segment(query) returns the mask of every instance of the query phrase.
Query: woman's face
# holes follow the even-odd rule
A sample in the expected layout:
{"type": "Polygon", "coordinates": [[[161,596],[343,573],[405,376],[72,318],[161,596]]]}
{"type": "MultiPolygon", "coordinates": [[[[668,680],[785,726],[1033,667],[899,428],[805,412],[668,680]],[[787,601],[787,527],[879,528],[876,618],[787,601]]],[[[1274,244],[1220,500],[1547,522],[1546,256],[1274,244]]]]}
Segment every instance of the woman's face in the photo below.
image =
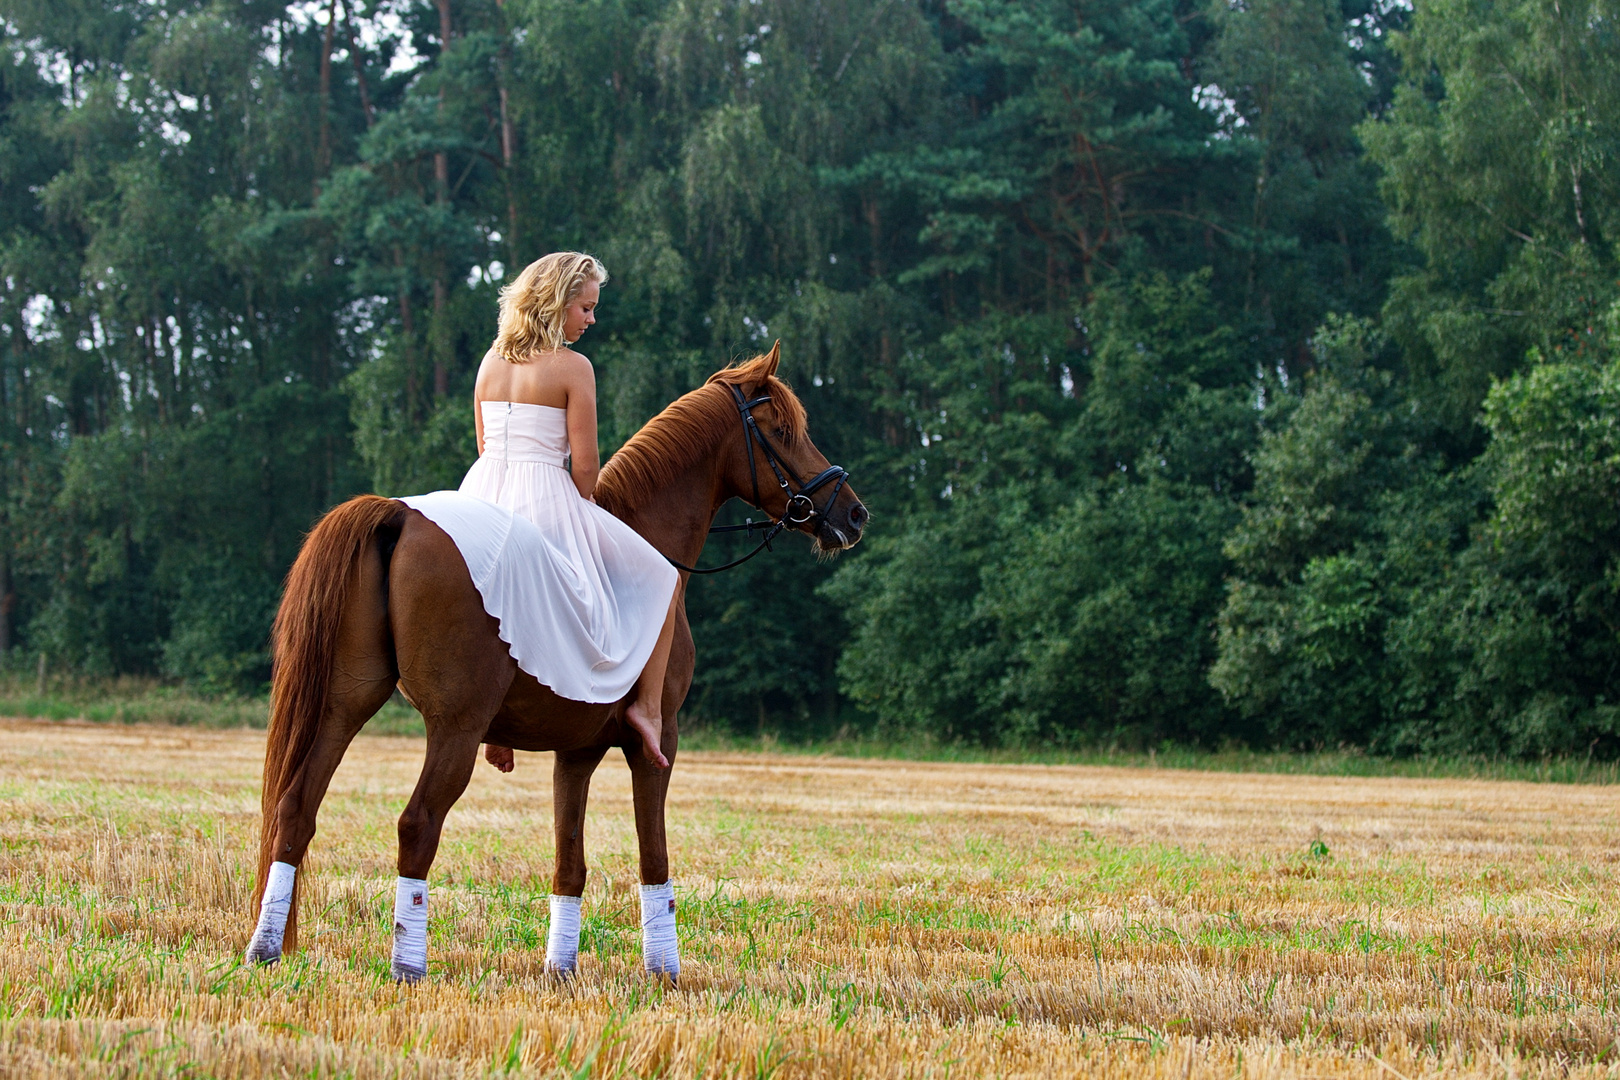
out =
{"type": "Polygon", "coordinates": [[[577,342],[587,328],[595,324],[594,310],[598,303],[600,290],[597,282],[587,281],[574,299],[570,301],[564,312],[564,338],[570,344],[577,342]]]}

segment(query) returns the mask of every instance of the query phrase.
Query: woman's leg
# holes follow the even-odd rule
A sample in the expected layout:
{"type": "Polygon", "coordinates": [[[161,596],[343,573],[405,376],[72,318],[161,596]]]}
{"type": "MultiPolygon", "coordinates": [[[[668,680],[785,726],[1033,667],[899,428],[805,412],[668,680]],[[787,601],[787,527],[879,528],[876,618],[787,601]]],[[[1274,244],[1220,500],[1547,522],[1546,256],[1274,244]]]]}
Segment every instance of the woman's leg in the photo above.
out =
{"type": "MultiPolygon", "coordinates": [[[[626,710],[626,721],[641,735],[648,758],[660,768],[668,768],[669,764],[661,749],[662,719],[662,692],[673,636],[678,592],[672,599],[656,645],[637,684],[637,697],[626,710]]],[[[504,774],[512,772],[515,765],[513,750],[487,743],[484,748],[486,760],[504,774]]]]}
{"type": "Polygon", "coordinates": [[[641,735],[648,758],[660,768],[669,768],[669,763],[661,749],[662,721],[662,698],[666,671],[673,638],[676,608],[679,592],[679,588],[672,599],[656,645],[638,682],[636,699],[626,708],[626,721],[641,735]]]}

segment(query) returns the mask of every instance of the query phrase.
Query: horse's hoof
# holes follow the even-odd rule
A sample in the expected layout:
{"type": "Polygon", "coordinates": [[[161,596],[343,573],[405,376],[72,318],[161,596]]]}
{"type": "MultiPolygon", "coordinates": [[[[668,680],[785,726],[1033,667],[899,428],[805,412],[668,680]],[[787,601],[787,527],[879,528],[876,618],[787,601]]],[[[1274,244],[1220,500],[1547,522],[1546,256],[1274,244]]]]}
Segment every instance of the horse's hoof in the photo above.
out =
{"type": "Polygon", "coordinates": [[[392,965],[392,976],[394,981],[408,985],[414,985],[427,976],[425,969],[416,968],[396,961],[392,965]]]}
{"type": "Polygon", "coordinates": [[[281,951],[279,947],[267,942],[256,939],[251,941],[246,951],[244,958],[245,963],[269,966],[278,963],[281,958],[281,951]]]}

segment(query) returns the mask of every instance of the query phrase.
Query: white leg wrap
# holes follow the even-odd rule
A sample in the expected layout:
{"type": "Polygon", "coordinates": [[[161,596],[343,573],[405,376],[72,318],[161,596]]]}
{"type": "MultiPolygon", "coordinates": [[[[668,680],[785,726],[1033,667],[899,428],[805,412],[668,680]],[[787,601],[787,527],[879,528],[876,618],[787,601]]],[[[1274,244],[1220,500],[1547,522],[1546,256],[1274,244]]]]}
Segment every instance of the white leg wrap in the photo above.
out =
{"type": "Polygon", "coordinates": [[[573,973],[577,966],[578,949],[581,921],[581,898],[552,894],[550,898],[550,919],[548,931],[546,953],[546,970],[562,973],[573,973]]]}
{"type": "Polygon", "coordinates": [[[392,972],[395,979],[408,983],[415,983],[426,975],[428,886],[426,880],[401,877],[397,879],[392,962],[392,972]]]}
{"type": "Polygon", "coordinates": [[[257,926],[244,956],[247,962],[274,963],[281,958],[286,925],[289,917],[296,876],[296,866],[280,861],[272,863],[266,879],[257,926]]]}
{"type": "Polygon", "coordinates": [[[672,881],[657,885],[641,885],[641,898],[644,962],[647,972],[654,974],[667,974],[673,977],[679,974],[680,967],[676,929],[675,900],[672,881]]]}

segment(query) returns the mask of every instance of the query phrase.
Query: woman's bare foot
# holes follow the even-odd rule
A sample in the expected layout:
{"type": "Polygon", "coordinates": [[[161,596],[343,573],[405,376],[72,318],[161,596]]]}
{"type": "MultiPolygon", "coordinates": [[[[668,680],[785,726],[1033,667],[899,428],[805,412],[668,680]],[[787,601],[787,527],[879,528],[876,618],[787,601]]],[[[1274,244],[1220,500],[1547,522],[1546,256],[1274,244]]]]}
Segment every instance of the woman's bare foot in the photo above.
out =
{"type": "Polygon", "coordinates": [[[513,771],[515,766],[515,756],[512,748],[489,744],[485,744],[485,756],[487,761],[503,773],[509,773],[513,771]]]}
{"type": "Polygon", "coordinates": [[[626,721],[642,738],[644,748],[649,759],[659,768],[670,768],[670,763],[661,751],[662,717],[650,717],[638,701],[627,706],[625,713],[626,721]]]}

